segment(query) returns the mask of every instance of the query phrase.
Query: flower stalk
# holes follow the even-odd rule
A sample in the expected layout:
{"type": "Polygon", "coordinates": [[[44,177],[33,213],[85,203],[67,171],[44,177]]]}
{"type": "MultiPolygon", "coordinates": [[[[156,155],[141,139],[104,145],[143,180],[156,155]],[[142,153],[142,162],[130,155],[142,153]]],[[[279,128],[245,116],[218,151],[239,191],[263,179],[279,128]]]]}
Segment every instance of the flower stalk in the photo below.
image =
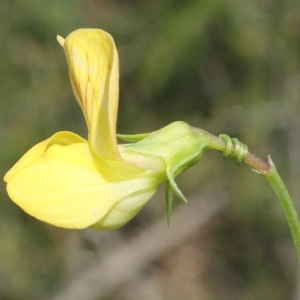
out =
{"type": "MultiPolygon", "coordinates": [[[[292,200],[285,185],[278,172],[270,156],[268,158],[268,162],[265,161],[251,153],[247,152],[243,160],[247,164],[252,167],[254,171],[263,176],[269,183],[275,192],[280,202],[285,214],[292,236],[294,244],[296,248],[299,262],[300,260],[300,224],[298,216],[292,200]]],[[[220,137],[210,135],[211,139],[210,149],[220,150],[224,152],[228,151],[233,154],[237,145],[232,143],[229,150],[227,146],[228,139],[224,139],[224,135],[220,135],[220,137]]],[[[201,133],[203,131],[200,129],[201,133]]]]}
{"type": "Polygon", "coordinates": [[[274,164],[270,157],[268,158],[270,167],[268,170],[261,172],[261,175],[266,178],[272,187],[276,194],[282,206],[288,222],[289,226],[293,239],[297,251],[299,262],[300,260],[300,225],[298,216],[292,200],[285,185],[276,169],[274,164]]]}

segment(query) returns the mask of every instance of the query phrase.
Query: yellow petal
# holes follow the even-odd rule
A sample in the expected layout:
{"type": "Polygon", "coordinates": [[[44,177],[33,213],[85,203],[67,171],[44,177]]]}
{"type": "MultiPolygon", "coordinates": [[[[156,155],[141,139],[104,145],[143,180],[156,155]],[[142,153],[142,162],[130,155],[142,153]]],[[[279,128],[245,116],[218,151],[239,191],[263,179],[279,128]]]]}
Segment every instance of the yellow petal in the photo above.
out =
{"type": "MultiPolygon", "coordinates": [[[[152,197],[156,190],[158,185],[153,179],[152,181],[152,185],[149,183],[137,191],[133,188],[133,192],[119,200],[106,214],[106,215],[97,222],[90,227],[97,230],[112,230],[118,228],[122,226],[132,219],[144,206],[151,197],[152,197]]],[[[139,184],[141,182],[132,182],[132,185],[139,184]]]]}
{"type": "Polygon", "coordinates": [[[51,137],[44,141],[39,143],[33,147],[23,155],[15,165],[8,171],[4,177],[4,182],[8,182],[11,176],[27,165],[35,161],[41,157],[43,155],[47,148],[54,144],[62,145],[66,145],[76,143],[81,143],[85,141],[84,139],[77,135],[71,132],[58,132],[51,137]]]}
{"type": "Polygon", "coordinates": [[[126,218],[130,219],[148,199],[141,199],[142,203],[138,202],[137,195],[144,192],[148,195],[152,195],[160,182],[157,178],[155,172],[138,169],[121,162],[113,164],[104,165],[92,154],[88,143],[78,143],[66,146],[53,145],[46,150],[42,157],[19,170],[10,177],[7,186],[8,193],[13,201],[29,214],[41,220],[57,226],[69,228],[84,228],[96,223],[123,200],[134,198],[135,202],[131,201],[131,210],[129,206],[118,213],[124,215],[119,219],[123,222],[126,218]],[[132,207],[136,203],[137,208],[132,207]]]}
{"type": "Polygon", "coordinates": [[[69,71],[72,87],[77,100],[83,111],[89,131],[89,141],[93,149],[98,156],[111,160],[122,160],[117,148],[116,133],[116,123],[118,104],[119,82],[119,75],[118,56],[113,39],[109,34],[99,29],[80,29],[73,32],[64,40],[60,36],[58,39],[64,48],[69,67],[69,71]]]}

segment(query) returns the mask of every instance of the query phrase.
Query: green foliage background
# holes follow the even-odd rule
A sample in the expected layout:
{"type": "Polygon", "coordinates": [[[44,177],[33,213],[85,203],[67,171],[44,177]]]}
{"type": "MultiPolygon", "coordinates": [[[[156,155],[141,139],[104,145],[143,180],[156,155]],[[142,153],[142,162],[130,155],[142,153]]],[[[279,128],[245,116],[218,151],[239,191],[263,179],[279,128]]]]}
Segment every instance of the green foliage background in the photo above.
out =
{"type": "MultiPolygon", "coordinates": [[[[3,176],[19,157],[33,145],[60,130],[71,130],[86,137],[86,129],[81,112],[72,95],[64,53],[54,37],[58,34],[64,36],[77,28],[92,27],[106,29],[114,38],[120,55],[121,87],[118,126],[118,133],[133,133],[150,132],[177,120],[181,120],[215,134],[226,133],[248,144],[250,151],[264,158],[270,154],[287,184],[298,210],[300,209],[300,150],[299,117],[300,95],[300,2],[293,0],[253,0],[164,0],[118,0],[54,0],[48,1],[18,0],[2,0],[0,8],[0,95],[0,172],[3,176]]],[[[205,269],[194,284],[204,288],[208,299],[295,299],[299,287],[297,283],[297,259],[290,234],[280,206],[267,182],[244,165],[237,167],[232,161],[222,161],[220,153],[205,153],[201,161],[177,180],[184,194],[200,193],[207,185],[221,186],[230,198],[228,206],[205,230],[211,248],[205,259],[205,269]]],[[[48,226],[26,215],[7,198],[4,182],[0,186],[0,299],[49,299],[58,292],[67,273],[66,248],[63,242],[70,235],[70,231],[48,226]]],[[[160,203],[154,204],[119,231],[127,237],[139,227],[144,228],[159,216],[165,214],[162,195],[160,203]]],[[[200,299],[196,292],[189,299],[200,299]]],[[[174,290],[184,289],[177,283],[174,290]]],[[[120,295],[108,299],[124,299],[120,295]]],[[[165,299],[174,299],[166,292],[165,299]]]]}

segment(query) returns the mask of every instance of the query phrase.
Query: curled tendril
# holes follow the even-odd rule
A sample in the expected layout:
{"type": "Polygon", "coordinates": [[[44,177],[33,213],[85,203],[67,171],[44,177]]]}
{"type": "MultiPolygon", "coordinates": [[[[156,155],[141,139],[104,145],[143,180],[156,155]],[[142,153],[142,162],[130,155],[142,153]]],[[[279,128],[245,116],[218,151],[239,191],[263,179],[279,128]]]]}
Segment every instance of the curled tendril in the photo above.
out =
{"type": "Polygon", "coordinates": [[[222,134],[218,136],[225,141],[225,149],[223,153],[223,158],[226,159],[229,157],[233,158],[237,161],[237,165],[240,165],[245,159],[248,152],[248,146],[241,142],[236,138],[232,138],[232,140],[228,135],[224,134],[222,134]]]}

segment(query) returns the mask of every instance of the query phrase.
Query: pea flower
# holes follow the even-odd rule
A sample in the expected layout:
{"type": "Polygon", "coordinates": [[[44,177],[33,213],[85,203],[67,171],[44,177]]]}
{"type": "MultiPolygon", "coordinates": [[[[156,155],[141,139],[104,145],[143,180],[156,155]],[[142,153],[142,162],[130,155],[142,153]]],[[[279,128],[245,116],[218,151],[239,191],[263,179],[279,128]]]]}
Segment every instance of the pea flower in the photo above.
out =
{"type": "Polygon", "coordinates": [[[88,141],[74,133],[64,131],[56,133],[33,147],[8,171],[4,178],[10,198],[26,212],[38,219],[56,226],[77,229],[89,227],[101,230],[110,230],[120,227],[133,218],[152,196],[162,182],[167,181],[166,190],[169,217],[171,206],[172,189],[181,199],[186,200],[174,181],[176,176],[199,160],[209,140],[207,136],[183,122],[175,122],[162,129],[149,134],[143,134],[130,136],[120,135],[122,139],[128,140],[132,143],[117,145],[116,125],[118,102],[119,69],[118,62],[118,54],[112,37],[107,33],[99,29],[80,29],[73,32],[64,39],[58,35],[58,40],[65,52],[68,64],[71,84],[75,96],[82,110],[88,129],[88,141]]]}

